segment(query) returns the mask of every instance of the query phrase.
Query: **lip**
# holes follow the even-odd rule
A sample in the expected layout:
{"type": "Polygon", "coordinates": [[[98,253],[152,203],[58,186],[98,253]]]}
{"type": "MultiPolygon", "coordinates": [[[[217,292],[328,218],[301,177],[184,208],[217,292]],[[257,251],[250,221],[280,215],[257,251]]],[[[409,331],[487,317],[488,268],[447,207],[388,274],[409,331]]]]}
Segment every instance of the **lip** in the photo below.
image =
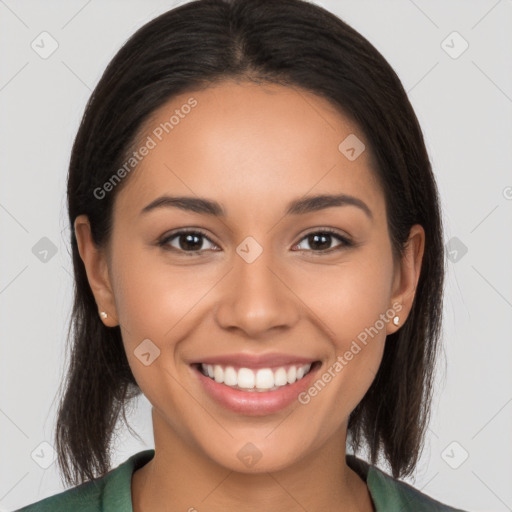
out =
{"type": "MultiPolygon", "coordinates": [[[[227,409],[236,413],[251,416],[263,416],[278,412],[288,407],[298,400],[298,395],[310,387],[321,365],[321,361],[308,359],[304,364],[312,362],[312,367],[306,376],[292,384],[288,384],[275,391],[242,391],[219,383],[202,373],[197,362],[191,365],[194,373],[198,378],[207,394],[218,404],[227,409]]],[[[207,364],[225,364],[220,362],[226,360],[220,358],[211,358],[212,363],[207,364]]],[[[298,361],[297,357],[286,361],[298,361]]],[[[201,361],[206,364],[207,359],[201,361]]],[[[254,368],[254,359],[252,363],[254,368]]]]}
{"type": "Polygon", "coordinates": [[[235,368],[240,368],[244,367],[253,369],[266,368],[272,368],[276,369],[283,366],[311,364],[317,360],[314,358],[299,357],[291,354],[277,353],[256,354],[239,353],[235,354],[229,354],[211,357],[207,357],[200,360],[194,361],[190,364],[197,365],[201,363],[213,365],[217,364],[223,366],[232,366],[235,368]]]}

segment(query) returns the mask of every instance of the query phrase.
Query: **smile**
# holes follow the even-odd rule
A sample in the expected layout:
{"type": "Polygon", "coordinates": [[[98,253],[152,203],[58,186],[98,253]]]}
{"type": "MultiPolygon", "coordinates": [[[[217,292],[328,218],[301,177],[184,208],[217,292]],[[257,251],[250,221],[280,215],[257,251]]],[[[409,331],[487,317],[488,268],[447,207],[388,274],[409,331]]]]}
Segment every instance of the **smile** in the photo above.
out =
{"type": "Polygon", "coordinates": [[[216,382],[237,390],[257,392],[271,391],[275,391],[302,379],[308,374],[311,368],[311,363],[300,365],[289,365],[288,367],[282,366],[278,368],[262,368],[254,369],[243,367],[237,369],[232,366],[224,366],[217,364],[206,364],[202,363],[198,367],[203,374],[216,382]]]}
{"type": "Polygon", "coordinates": [[[231,354],[233,355],[205,359],[192,363],[193,374],[197,377],[207,396],[224,409],[248,416],[259,416],[277,413],[297,403],[298,397],[303,391],[309,387],[322,365],[321,361],[282,354],[268,354],[264,356],[249,356],[242,354],[231,354]]]}

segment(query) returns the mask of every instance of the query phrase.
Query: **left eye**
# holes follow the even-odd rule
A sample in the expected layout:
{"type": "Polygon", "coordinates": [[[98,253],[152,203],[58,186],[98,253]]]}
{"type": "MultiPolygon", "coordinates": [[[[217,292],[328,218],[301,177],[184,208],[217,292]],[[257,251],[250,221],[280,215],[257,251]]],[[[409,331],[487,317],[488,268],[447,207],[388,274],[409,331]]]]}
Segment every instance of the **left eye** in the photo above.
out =
{"type": "MultiPolygon", "coordinates": [[[[335,232],[328,230],[323,230],[321,231],[311,232],[302,239],[308,242],[312,246],[316,246],[317,250],[312,252],[320,252],[327,251],[334,248],[330,247],[333,239],[338,239],[341,243],[333,249],[337,249],[344,246],[350,247],[353,244],[345,237],[335,232]]],[[[300,248],[301,242],[294,247],[299,247],[299,250],[305,250],[300,248]]]]}

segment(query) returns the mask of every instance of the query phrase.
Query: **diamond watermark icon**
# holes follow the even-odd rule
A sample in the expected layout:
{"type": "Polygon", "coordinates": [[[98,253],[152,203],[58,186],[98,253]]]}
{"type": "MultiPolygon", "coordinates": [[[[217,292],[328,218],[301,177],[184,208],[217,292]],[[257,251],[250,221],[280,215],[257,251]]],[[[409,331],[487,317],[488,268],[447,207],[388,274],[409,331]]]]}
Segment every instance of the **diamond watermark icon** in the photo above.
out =
{"type": "Polygon", "coordinates": [[[457,469],[466,461],[469,456],[469,454],[459,442],[454,441],[445,448],[441,454],[441,458],[453,469],[457,469]]]}
{"type": "Polygon", "coordinates": [[[32,252],[41,262],[46,263],[51,260],[57,252],[57,248],[53,242],[46,237],[42,237],[32,248],[32,252]]]}
{"type": "Polygon", "coordinates": [[[236,251],[247,263],[251,263],[255,261],[259,257],[263,251],[262,247],[252,236],[248,236],[237,246],[236,251]]]}
{"type": "Polygon", "coordinates": [[[238,451],[237,456],[247,467],[252,467],[261,459],[262,455],[261,451],[252,443],[248,442],[238,451]]]}
{"type": "Polygon", "coordinates": [[[58,49],[59,45],[58,43],[52,35],[45,31],[42,31],[31,43],[31,48],[43,59],[47,59],[58,49]]]}
{"type": "Polygon", "coordinates": [[[354,134],[350,134],[339,144],[338,149],[349,161],[353,161],[357,159],[365,150],[365,146],[363,142],[354,134]]]}
{"type": "Polygon", "coordinates": [[[461,34],[456,31],[452,31],[441,43],[441,47],[452,59],[456,59],[460,57],[469,47],[469,43],[465,40],[461,34]]]}
{"type": "Polygon", "coordinates": [[[468,251],[467,246],[457,237],[453,237],[446,243],[447,258],[453,263],[457,263],[468,251]]]}
{"type": "Polygon", "coordinates": [[[157,345],[153,343],[150,339],[144,339],[136,348],[134,351],[134,355],[146,366],[150,365],[159,357],[161,352],[157,345]]]}
{"type": "Polygon", "coordinates": [[[32,452],[31,457],[41,468],[46,469],[56,460],[56,452],[51,444],[43,440],[32,452]]]}

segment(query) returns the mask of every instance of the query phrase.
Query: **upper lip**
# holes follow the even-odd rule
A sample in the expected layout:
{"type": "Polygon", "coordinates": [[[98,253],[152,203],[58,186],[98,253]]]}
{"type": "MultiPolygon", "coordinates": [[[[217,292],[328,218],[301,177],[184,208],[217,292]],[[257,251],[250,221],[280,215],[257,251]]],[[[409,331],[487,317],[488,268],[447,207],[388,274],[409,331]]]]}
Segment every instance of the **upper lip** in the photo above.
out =
{"type": "Polygon", "coordinates": [[[227,366],[235,366],[253,368],[264,368],[277,367],[296,364],[301,365],[309,364],[314,362],[318,359],[307,357],[300,357],[292,354],[276,353],[256,354],[238,353],[236,354],[230,354],[207,357],[193,362],[192,364],[205,364],[227,366]]]}

